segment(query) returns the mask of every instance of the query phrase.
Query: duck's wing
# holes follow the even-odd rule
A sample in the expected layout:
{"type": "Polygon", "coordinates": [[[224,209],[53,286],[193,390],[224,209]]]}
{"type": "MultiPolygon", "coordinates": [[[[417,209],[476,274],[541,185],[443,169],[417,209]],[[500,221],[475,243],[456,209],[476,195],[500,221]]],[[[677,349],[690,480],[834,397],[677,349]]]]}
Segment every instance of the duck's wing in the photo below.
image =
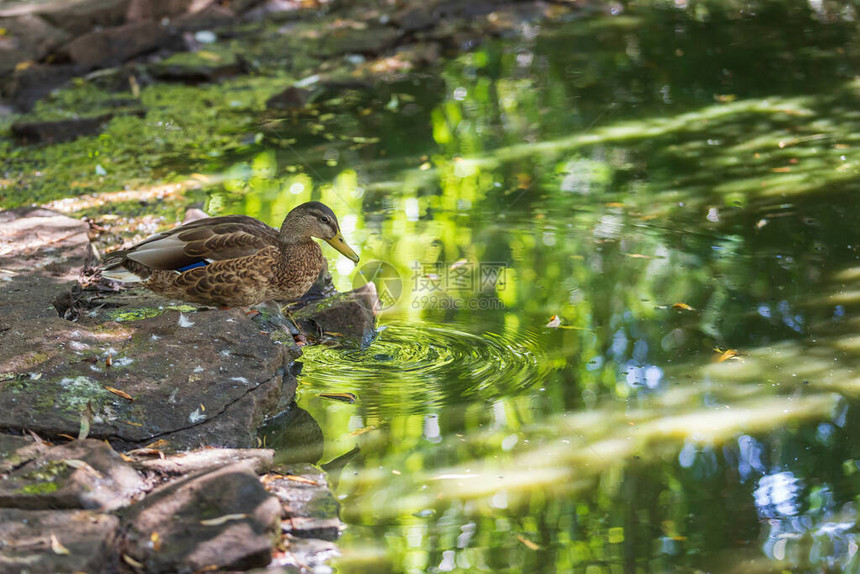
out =
{"type": "Polygon", "coordinates": [[[231,215],[197,220],[169,231],[157,234],[126,250],[111,253],[106,258],[102,268],[109,270],[131,262],[150,269],[182,271],[216,261],[228,260],[255,254],[260,249],[277,244],[278,231],[249,216],[231,215]]]}

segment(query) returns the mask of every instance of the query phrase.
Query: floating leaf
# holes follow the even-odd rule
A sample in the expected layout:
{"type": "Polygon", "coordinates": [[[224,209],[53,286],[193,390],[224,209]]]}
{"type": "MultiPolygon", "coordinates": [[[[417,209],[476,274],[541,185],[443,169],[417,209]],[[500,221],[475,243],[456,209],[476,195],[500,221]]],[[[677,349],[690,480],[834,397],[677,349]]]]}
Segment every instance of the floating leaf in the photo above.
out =
{"type": "Polygon", "coordinates": [[[553,315],[550,320],[546,325],[547,328],[558,328],[561,324],[561,318],[557,315],[553,315]]]}
{"type": "Polygon", "coordinates": [[[68,555],[72,553],[64,546],[60,542],[56,536],[51,532],[51,548],[54,553],[60,555],[68,555]]]}
{"type": "Polygon", "coordinates": [[[529,540],[521,535],[517,535],[517,539],[524,545],[531,550],[535,551],[540,549],[540,546],[530,540],[529,540]]]}
{"type": "Polygon", "coordinates": [[[244,519],[250,516],[246,513],[240,513],[238,514],[230,514],[211,519],[203,520],[200,521],[200,524],[206,526],[216,526],[224,524],[231,521],[244,519]]]}
{"type": "Polygon", "coordinates": [[[723,362],[730,359],[737,358],[739,354],[737,350],[732,349],[728,349],[723,352],[718,359],[718,362],[723,362]]]}
{"type": "Polygon", "coordinates": [[[356,395],[352,393],[344,392],[346,393],[321,393],[318,395],[319,397],[344,402],[351,404],[355,403],[357,399],[356,395]]]}
{"type": "Polygon", "coordinates": [[[673,303],[672,305],[672,309],[678,311],[695,311],[695,308],[685,303],[679,302],[677,303],[673,303]]]}
{"type": "Polygon", "coordinates": [[[356,430],[351,433],[351,436],[359,436],[370,432],[376,429],[375,425],[370,425],[370,426],[359,429],[356,430]]]}

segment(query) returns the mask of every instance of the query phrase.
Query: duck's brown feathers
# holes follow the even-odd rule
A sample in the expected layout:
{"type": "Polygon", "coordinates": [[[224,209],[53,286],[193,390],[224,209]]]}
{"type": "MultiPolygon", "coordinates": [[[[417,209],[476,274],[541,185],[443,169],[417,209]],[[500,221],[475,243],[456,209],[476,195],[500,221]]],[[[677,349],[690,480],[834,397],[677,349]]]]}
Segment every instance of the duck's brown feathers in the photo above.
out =
{"type": "Polygon", "coordinates": [[[199,220],[153,236],[129,249],[109,254],[103,264],[104,274],[110,277],[110,271],[121,268],[140,278],[146,287],[165,296],[201,304],[225,307],[254,305],[269,300],[285,300],[298,298],[309,289],[325,265],[321,249],[311,238],[285,244],[278,231],[251,217],[231,215],[199,220]],[[182,269],[195,264],[202,266],[182,269]]]}

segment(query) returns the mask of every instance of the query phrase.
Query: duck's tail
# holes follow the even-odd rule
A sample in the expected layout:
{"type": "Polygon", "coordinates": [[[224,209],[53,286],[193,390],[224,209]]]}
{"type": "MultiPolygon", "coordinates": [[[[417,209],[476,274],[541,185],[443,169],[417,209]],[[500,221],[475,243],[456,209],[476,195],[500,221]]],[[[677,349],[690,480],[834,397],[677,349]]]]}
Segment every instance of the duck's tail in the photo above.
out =
{"type": "Polygon", "coordinates": [[[122,250],[110,253],[106,256],[105,260],[99,268],[102,277],[115,281],[130,283],[141,282],[147,280],[151,273],[149,269],[142,265],[126,257],[127,251],[122,250]]]}

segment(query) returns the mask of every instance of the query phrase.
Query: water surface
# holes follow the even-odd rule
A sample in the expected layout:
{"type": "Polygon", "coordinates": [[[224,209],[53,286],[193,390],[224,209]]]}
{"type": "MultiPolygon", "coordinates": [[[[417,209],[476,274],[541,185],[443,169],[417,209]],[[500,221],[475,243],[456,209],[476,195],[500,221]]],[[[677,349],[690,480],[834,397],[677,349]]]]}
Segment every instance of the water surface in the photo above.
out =
{"type": "MultiPolygon", "coordinates": [[[[857,441],[860,350],[855,328],[860,288],[857,136],[860,132],[857,32],[853,7],[838,3],[765,2],[756,4],[707,3],[621,10],[523,29],[521,37],[488,42],[418,82],[381,86],[372,114],[358,105],[339,110],[318,133],[290,132],[296,141],[280,146],[278,127],[228,168],[228,183],[210,199],[210,209],[239,210],[278,223],[288,208],[308,198],[326,201],[338,213],[348,242],[359,247],[363,265],[389,265],[375,278],[384,298],[378,339],[367,348],[321,347],[306,350],[298,403],[320,424],[325,440],[321,462],[329,464],[347,528],[336,570],[344,572],[711,572],[858,571],[859,446],[857,441]],[[322,392],[355,393],[354,405],[324,400],[322,392]]],[[[363,281],[349,262],[328,251],[341,290],[363,281]]]]}

